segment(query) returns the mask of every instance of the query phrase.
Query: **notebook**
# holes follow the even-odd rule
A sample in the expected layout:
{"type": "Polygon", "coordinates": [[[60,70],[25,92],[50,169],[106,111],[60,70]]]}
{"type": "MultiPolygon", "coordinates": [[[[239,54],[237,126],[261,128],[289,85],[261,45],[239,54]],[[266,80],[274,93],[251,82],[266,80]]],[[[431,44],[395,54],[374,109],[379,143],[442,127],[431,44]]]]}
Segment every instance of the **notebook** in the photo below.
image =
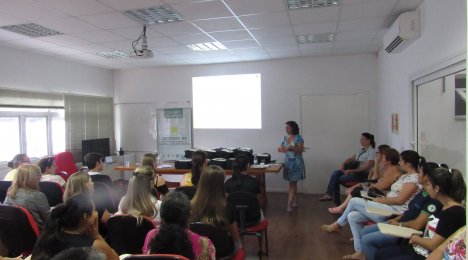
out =
{"type": "Polygon", "coordinates": [[[369,213],[388,217],[394,215],[401,215],[401,213],[396,211],[391,210],[387,210],[374,207],[366,207],[366,211],[369,213]]]}
{"type": "Polygon", "coordinates": [[[378,227],[381,233],[394,236],[405,238],[409,238],[414,234],[421,235],[424,233],[421,231],[405,227],[398,226],[382,223],[377,223],[378,227]]]}

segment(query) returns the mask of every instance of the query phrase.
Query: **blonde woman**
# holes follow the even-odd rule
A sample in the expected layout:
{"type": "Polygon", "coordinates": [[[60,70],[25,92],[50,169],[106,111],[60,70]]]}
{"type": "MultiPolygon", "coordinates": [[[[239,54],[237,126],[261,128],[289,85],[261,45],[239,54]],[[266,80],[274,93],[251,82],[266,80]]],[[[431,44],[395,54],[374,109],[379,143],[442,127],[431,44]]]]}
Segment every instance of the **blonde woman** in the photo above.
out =
{"type": "Polygon", "coordinates": [[[55,158],[51,156],[49,157],[44,157],[40,159],[37,163],[37,164],[41,169],[42,175],[40,181],[43,182],[53,182],[58,184],[63,188],[65,188],[65,184],[66,184],[65,180],[60,176],[56,174],[56,169],[55,158]]]}
{"type": "Polygon", "coordinates": [[[23,164],[18,169],[18,174],[16,180],[14,180],[11,186],[8,190],[7,195],[3,204],[10,205],[17,205],[26,208],[31,214],[37,223],[40,229],[43,227],[47,213],[50,209],[46,196],[40,191],[38,186],[41,175],[41,170],[37,165],[29,164],[23,164]]]}
{"type": "Polygon", "coordinates": [[[225,171],[218,166],[208,166],[201,176],[198,185],[197,191],[191,202],[192,210],[192,215],[191,222],[200,222],[220,227],[228,230],[230,234],[236,249],[241,248],[242,246],[235,218],[235,210],[226,200],[226,192],[224,183],[225,177],[225,171]]]}
{"type": "MultiPolygon", "coordinates": [[[[63,197],[63,201],[66,202],[70,198],[77,195],[82,194],[88,194],[92,195],[94,192],[94,184],[90,176],[85,172],[78,172],[71,175],[67,181],[65,191],[63,197]]],[[[100,234],[105,234],[106,232],[105,227],[107,220],[111,217],[111,213],[104,207],[106,206],[101,203],[96,203],[96,210],[98,214],[100,234]]]]}
{"type": "Polygon", "coordinates": [[[168,194],[169,190],[164,179],[161,175],[156,174],[157,166],[157,159],[155,154],[147,153],[143,156],[141,164],[143,166],[148,166],[152,168],[154,173],[154,186],[159,194],[163,195],[168,194]]]}
{"type": "Polygon", "coordinates": [[[120,201],[117,214],[128,214],[137,217],[140,221],[143,216],[151,218],[156,222],[160,222],[159,211],[161,202],[150,193],[154,182],[154,175],[152,167],[146,166],[141,166],[136,169],[129,182],[126,195],[122,197],[121,201],[120,201]]]}

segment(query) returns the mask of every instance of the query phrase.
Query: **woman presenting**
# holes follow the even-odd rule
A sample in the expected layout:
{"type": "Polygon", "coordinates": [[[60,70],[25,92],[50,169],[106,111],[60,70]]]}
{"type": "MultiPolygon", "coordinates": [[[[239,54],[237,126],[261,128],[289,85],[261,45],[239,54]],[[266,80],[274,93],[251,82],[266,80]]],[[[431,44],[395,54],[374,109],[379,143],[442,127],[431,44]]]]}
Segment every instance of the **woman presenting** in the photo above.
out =
{"type": "Polygon", "coordinates": [[[284,136],[278,151],[285,154],[285,157],[283,173],[283,178],[289,182],[289,189],[287,211],[290,212],[298,206],[297,201],[297,182],[301,180],[305,179],[305,168],[304,161],[302,155],[303,150],[304,152],[304,141],[302,137],[299,133],[299,128],[297,123],[293,121],[287,121],[285,128],[287,135],[284,136]]]}

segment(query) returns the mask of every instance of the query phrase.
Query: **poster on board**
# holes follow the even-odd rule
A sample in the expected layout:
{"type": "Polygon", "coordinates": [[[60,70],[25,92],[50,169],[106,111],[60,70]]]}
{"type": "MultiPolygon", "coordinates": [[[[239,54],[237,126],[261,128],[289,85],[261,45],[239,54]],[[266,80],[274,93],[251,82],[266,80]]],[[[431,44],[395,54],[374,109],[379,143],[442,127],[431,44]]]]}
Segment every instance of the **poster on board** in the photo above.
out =
{"type": "Polygon", "coordinates": [[[165,108],[163,109],[157,109],[157,115],[158,151],[160,158],[165,161],[177,160],[183,158],[185,150],[192,148],[192,123],[191,108],[165,108]]]}

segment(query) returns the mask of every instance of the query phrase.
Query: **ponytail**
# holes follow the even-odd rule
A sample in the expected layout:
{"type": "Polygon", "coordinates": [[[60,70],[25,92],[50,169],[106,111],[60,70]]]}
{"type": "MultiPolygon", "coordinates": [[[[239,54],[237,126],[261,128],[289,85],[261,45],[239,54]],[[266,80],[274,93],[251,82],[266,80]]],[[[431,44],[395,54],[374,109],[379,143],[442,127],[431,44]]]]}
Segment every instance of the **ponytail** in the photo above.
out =
{"type": "Polygon", "coordinates": [[[465,200],[466,192],[466,185],[461,172],[459,170],[455,169],[438,168],[428,173],[429,180],[433,187],[438,186],[439,188],[439,192],[447,196],[460,203],[465,200]]]}
{"type": "Polygon", "coordinates": [[[196,151],[192,153],[192,167],[191,169],[192,177],[191,181],[193,185],[197,185],[200,179],[201,174],[202,172],[202,168],[207,158],[206,153],[202,151],[196,151]]]}
{"type": "Polygon", "coordinates": [[[460,203],[461,203],[465,200],[466,196],[466,185],[462,174],[459,170],[455,169],[449,169],[449,170],[452,174],[452,179],[453,187],[450,191],[448,195],[456,201],[460,203]]]}
{"type": "Polygon", "coordinates": [[[246,171],[250,162],[249,158],[244,154],[241,154],[236,157],[233,163],[233,172],[232,176],[236,181],[237,182],[236,186],[239,187],[241,186],[241,172],[246,171]]]}

